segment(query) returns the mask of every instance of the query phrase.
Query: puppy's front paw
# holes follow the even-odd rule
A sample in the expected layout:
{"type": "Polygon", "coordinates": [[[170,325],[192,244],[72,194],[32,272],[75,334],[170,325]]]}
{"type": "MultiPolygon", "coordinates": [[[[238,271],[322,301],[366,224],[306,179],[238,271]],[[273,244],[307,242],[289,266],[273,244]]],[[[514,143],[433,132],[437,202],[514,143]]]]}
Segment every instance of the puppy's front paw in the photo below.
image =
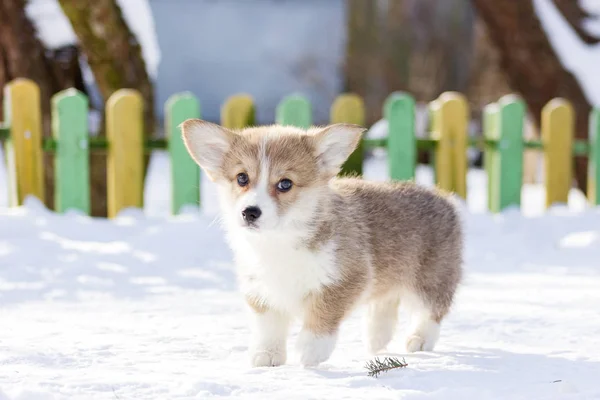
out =
{"type": "Polygon", "coordinates": [[[305,366],[315,366],[327,360],[334,350],[337,337],[335,334],[317,335],[307,330],[302,330],[299,335],[296,347],[300,355],[300,361],[305,366]]]}
{"type": "Polygon", "coordinates": [[[279,366],[285,364],[286,360],[286,352],[279,349],[256,349],[250,351],[250,360],[253,367],[270,367],[279,366]]]}

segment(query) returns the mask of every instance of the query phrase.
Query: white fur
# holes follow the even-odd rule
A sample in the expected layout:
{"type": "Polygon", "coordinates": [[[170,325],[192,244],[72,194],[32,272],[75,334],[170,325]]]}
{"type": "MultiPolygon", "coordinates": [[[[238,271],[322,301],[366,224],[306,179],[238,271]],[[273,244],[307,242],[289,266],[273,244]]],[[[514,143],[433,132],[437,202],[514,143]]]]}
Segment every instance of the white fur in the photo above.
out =
{"type": "Polygon", "coordinates": [[[319,251],[313,252],[299,248],[295,245],[298,239],[292,235],[277,232],[246,235],[242,231],[232,234],[241,289],[247,295],[261,299],[270,307],[297,315],[302,312],[302,303],[305,296],[311,291],[317,290],[336,281],[339,276],[334,262],[334,244],[330,243],[319,251]]]}
{"type": "MultiPolygon", "coordinates": [[[[262,213],[261,217],[256,222],[257,227],[262,230],[271,229],[277,224],[277,208],[275,203],[269,194],[269,172],[267,168],[262,168],[256,185],[244,194],[235,202],[234,209],[234,217],[237,221],[237,225],[245,228],[245,224],[242,217],[242,211],[248,207],[259,207],[262,213]]],[[[262,165],[268,165],[265,157],[263,157],[262,165]]],[[[226,212],[231,214],[231,208],[226,212]]]]}
{"type": "Polygon", "coordinates": [[[249,351],[252,365],[256,367],[271,366],[276,366],[284,364],[286,360],[286,339],[290,320],[289,315],[272,310],[269,310],[264,313],[254,313],[254,325],[252,341],[249,351]]]}
{"type": "Polygon", "coordinates": [[[398,311],[399,299],[397,295],[386,298],[373,300],[368,304],[368,308],[366,316],[366,339],[368,349],[373,355],[385,349],[391,340],[395,332],[398,319],[398,311]]]}
{"type": "Polygon", "coordinates": [[[439,337],[440,329],[440,324],[428,317],[418,318],[412,330],[413,333],[408,336],[406,342],[406,349],[408,352],[423,351],[432,351],[439,337]]]}
{"type": "Polygon", "coordinates": [[[335,174],[340,167],[350,155],[362,133],[363,129],[349,129],[344,125],[333,125],[317,133],[318,141],[317,154],[321,162],[321,167],[325,170],[335,174]]]}
{"type": "Polygon", "coordinates": [[[299,335],[296,345],[296,348],[300,356],[301,363],[306,366],[314,366],[328,359],[334,350],[337,339],[337,334],[329,335],[315,335],[314,333],[307,330],[302,330],[299,335]]]}
{"type": "Polygon", "coordinates": [[[189,124],[189,130],[184,132],[183,137],[187,148],[194,160],[205,169],[210,176],[216,172],[221,164],[223,155],[226,153],[230,145],[230,133],[218,125],[206,122],[189,124]]]}
{"type": "MultiPolygon", "coordinates": [[[[434,321],[431,316],[429,307],[417,296],[413,294],[406,295],[406,301],[411,314],[411,322],[408,331],[405,347],[407,352],[426,351],[432,351],[439,337],[440,331],[440,324],[434,321]]],[[[403,297],[403,302],[405,301],[403,297]]]]}
{"type": "Polygon", "coordinates": [[[235,255],[241,289],[246,295],[263,300],[269,307],[296,315],[302,312],[302,301],[307,294],[335,282],[339,276],[335,262],[335,244],[332,240],[317,251],[310,251],[301,245],[301,241],[310,235],[309,228],[303,224],[307,221],[317,207],[318,195],[306,189],[296,203],[282,218],[278,216],[275,203],[268,193],[269,187],[269,162],[263,152],[261,156],[261,169],[258,184],[236,201],[231,198],[226,187],[221,191],[222,211],[227,229],[228,238],[235,255]],[[258,229],[248,229],[243,222],[240,211],[249,206],[258,206],[263,213],[257,222],[258,229]]]}

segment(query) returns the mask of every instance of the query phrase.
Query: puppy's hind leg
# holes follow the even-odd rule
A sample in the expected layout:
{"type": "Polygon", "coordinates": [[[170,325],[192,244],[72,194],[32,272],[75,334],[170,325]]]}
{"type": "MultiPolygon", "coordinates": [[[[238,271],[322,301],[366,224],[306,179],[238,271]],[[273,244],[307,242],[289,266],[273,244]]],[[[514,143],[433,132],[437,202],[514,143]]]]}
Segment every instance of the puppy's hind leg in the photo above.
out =
{"type": "Polygon", "coordinates": [[[400,300],[399,295],[392,295],[381,297],[371,300],[368,304],[368,308],[366,318],[366,341],[369,352],[375,354],[385,349],[393,337],[396,330],[398,319],[398,312],[400,300]]]}
{"type": "Polygon", "coordinates": [[[453,245],[442,251],[443,256],[431,261],[428,268],[423,267],[420,277],[413,286],[411,291],[408,295],[407,307],[411,313],[411,327],[406,342],[406,350],[410,352],[421,351],[432,351],[439,338],[441,322],[450,311],[458,284],[462,275],[460,254],[453,245]]]}
{"type": "Polygon", "coordinates": [[[432,351],[439,337],[440,331],[440,323],[445,313],[440,314],[439,310],[431,306],[416,296],[414,296],[411,300],[408,306],[411,316],[411,322],[408,331],[408,335],[406,339],[406,352],[427,351],[432,351]]]}
{"type": "Polygon", "coordinates": [[[412,333],[407,337],[406,344],[406,350],[409,352],[424,351],[432,351],[439,337],[440,329],[440,324],[428,315],[424,314],[418,316],[413,324],[412,333]]]}

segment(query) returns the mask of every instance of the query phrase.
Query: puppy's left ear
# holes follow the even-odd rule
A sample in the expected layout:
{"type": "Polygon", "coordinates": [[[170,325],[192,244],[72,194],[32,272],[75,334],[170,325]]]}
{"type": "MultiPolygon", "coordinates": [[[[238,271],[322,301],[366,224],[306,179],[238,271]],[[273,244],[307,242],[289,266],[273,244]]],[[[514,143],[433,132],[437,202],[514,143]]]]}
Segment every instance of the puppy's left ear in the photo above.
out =
{"type": "Polygon", "coordinates": [[[336,175],[339,171],[344,163],[357,147],[366,129],[362,126],[351,124],[339,123],[328,126],[315,134],[317,155],[323,168],[331,175],[336,175]]]}

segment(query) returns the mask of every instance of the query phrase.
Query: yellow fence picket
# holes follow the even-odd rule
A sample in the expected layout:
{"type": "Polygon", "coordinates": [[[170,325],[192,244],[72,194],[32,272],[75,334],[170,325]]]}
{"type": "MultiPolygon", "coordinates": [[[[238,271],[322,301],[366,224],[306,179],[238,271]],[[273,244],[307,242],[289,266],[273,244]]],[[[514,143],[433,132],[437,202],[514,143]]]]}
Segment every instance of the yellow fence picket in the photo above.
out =
{"type": "Polygon", "coordinates": [[[20,205],[27,196],[34,196],[44,202],[45,198],[44,191],[44,181],[42,143],[41,104],[40,103],[40,89],[34,82],[28,79],[19,78],[9,83],[5,88],[5,123],[11,127],[10,142],[6,147],[8,152],[9,177],[12,177],[10,185],[11,192],[9,197],[12,205],[20,205]]]}
{"type": "Polygon", "coordinates": [[[467,151],[468,139],[467,131],[468,127],[468,103],[462,94],[454,92],[446,92],[431,104],[432,119],[432,137],[438,141],[435,152],[435,163],[436,183],[441,189],[453,192],[466,200],[467,151]]]}
{"type": "Polygon", "coordinates": [[[144,147],[143,126],[143,99],[137,91],[129,89],[123,89],[114,93],[107,102],[106,115],[106,123],[108,146],[107,175],[107,190],[108,216],[113,219],[122,209],[134,207],[139,208],[143,207],[143,181],[144,177],[143,162],[144,147]]]}
{"type": "Polygon", "coordinates": [[[245,94],[238,94],[228,98],[221,108],[221,125],[229,129],[242,129],[246,127],[254,125],[255,115],[255,110],[253,98],[249,95],[245,94]]]}
{"type": "MultiPolygon", "coordinates": [[[[358,95],[351,93],[346,93],[338,96],[332,105],[330,111],[330,123],[349,123],[364,126],[365,122],[365,112],[363,99],[358,95]]],[[[363,142],[361,141],[354,152],[352,153],[342,167],[341,175],[353,175],[360,176],[363,172],[363,155],[364,151],[363,142]]]]}
{"type": "Polygon", "coordinates": [[[568,197],[572,182],[573,177],[572,166],[572,150],[574,131],[574,111],[572,105],[565,99],[558,98],[550,101],[542,110],[541,133],[544,150],[545,183],[546,191],[546,206],[548,207],[556,203],[568,203],[568,197]]]}

